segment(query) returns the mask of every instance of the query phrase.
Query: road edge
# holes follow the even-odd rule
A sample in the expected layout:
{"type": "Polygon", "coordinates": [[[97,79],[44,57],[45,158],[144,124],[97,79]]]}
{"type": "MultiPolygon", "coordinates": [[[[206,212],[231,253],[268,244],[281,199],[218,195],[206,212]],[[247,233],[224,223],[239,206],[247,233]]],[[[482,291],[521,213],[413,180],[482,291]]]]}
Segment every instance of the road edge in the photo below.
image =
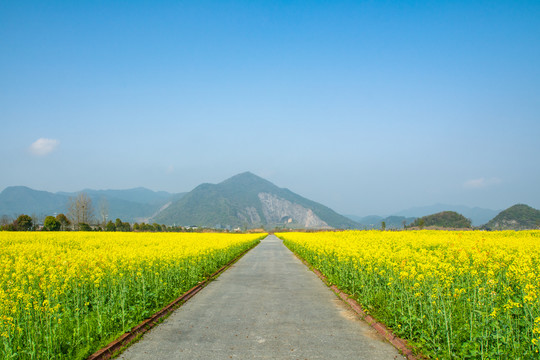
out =
{"type": "Polygon", "coordinates": [[[217,270],[206,279],[190,289],[167,305],[142,322],[107,345],[86,358],[86,360],[103,360],[118,356],[122,352],[130,345],[135,342],[145,333],[160,323],[174,311],[195,295],[225,271],[233,265],[251,250],[261,243],[266,237],[264,237],[223,266],[217,270]]]}
{"type": "Polygon", "coordinates": [[[407,341],[397,336],[382,323],[378,321],[372,316],[366,313],[361,306],[351,295],[344,292],[335,285],[330,283],[325,275],[302,258],[295,252],[286,246],[288,250],[320,279],[327,286],[346,304],[356,313],[361,320],[365,321],[368,325],[374,329],[386,340],[390,343],[404,356],[409,360],[422,360],[427,358],[417,352],[416,356],[411,346],[409,346],[407,341]]]}

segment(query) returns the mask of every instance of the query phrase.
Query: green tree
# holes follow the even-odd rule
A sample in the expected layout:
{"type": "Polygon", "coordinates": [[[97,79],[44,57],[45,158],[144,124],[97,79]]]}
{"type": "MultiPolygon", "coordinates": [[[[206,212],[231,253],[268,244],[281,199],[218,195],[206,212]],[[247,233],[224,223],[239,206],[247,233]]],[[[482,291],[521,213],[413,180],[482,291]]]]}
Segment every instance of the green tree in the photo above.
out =
{"type": "Polygon", "coordinates": [[[113,222],[109,220],[109,221],[106,225],[105,230],[108,231],[112,232],[116,231],[116,226],[114,222],[113,224],[113,222]]]}
{"type": "Polygon", "coordinates": [[[381,224],[381,228],[384,232],[386,229],[386,222],[384,221],[383,220],[381,224]]]}
{"type": "Polygon", "coordinates": [[[89,224],[85,223],[79,223],[79,231],[92,231],[92,229],[89,224]]]}
{"type": "Polygon", "coordinates": [[[56,220],[60,222],[61,225],[60,230],[64,231],[68,230],[68,228],[71,224],[71,223],[65,214],[61,213],[56,216],[56,220]]]}
{"type": "Polygon", "coordinates": [[[116,230],[116,231],[120,231],[127,232],[131,231],[131,225],[127,222],[122,222],[118,217],[115,222],[116,230]]]}
{"type": "Polygon", "coordinates": [[[1,231],[14,231],[16,230],[12,222],[11,224],[9,224],[1,225],[0,228],[1,231]]]}
{"type": "Polygon", "coordinates": [[[144,223],[139,224],[139,231],[146,231],[144,232],[151,231],[149,232],[154,231],[154,227],[152,225],[144,223]]]}
{"type": "Polygon", "coordinates": [[[131,231],[131,226],[127,221],[122,223],[122,231],[131,231]]]}
{"type": "Polygon", "coordinates": [[[47,216],[44,221],[44,226],[43,230],[48,231],[59,231],[62,225],[61,222],[54,217],[52,216],[47,216]]]}
{"type": "Polygon", "coordinates": [[[29,231],[32,229],[33,225],[33,221],[31,217],[28,215],[22,214],[15,220],[14,224],[14,228],[18,231],[29,231]]]}

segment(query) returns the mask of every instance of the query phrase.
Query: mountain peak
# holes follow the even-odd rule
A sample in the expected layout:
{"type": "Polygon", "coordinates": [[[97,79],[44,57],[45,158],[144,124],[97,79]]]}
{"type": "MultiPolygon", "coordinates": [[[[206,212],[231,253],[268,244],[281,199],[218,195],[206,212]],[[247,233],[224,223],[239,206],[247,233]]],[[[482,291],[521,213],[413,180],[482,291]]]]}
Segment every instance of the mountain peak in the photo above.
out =
{"type": "Polygon", "coordinates": [[[201,184],[192,191],[157,215],[153,220],[159,223],[233,228],[240,226],[246,227],[277,226],[290,226],[300,228],[354,228],[357,224],[322,205],[302,197],[286,189],[281,188],[266,180],[250,172],[244,172],[229,178],[218,184],[201,184]]]}
{"type": "Polygon", "coordinates": [[[219,187],[230,188],[236,188],[241,191],[268,191],[270,188],[277,189],[278,187],[269,181],[250,172],[244,172],[229,178],[218,184],[219,187]]]}
{"type": "Polygon", "coordinates": [[[10,192],[21,191],[28,191],[32,190],[32,189],[26,186],[8,186],[1,192],[6,192],[6,193],[10,192]]]}
{"type": "Polygon", "coordinates": [[[517,230],[536,229],[540,228],[540,211],[524,204],[516,204],[501,212],[494,218],[486,224],[486,229],[497,230],[517,230]]]}
{"type": "Polygon", "coordinates": [[[252,173],[253,172],[246,171],[233,176],[223,181],[223,182],[234,181],[261,181],[266,181],[266,180],[252,173]]]}
{"type": "Polygon", "coordinates": [[[454,211],[443,211],[438,213],[430,215],[425,216],[421,218],[415,220],[411,225],[416,227],[421,225],[428,227],[432,226],[440,228],[453,228],[458,229],[463,228],[468,229],[472,228],[471,221],[462,215],[454,211]]]}
{"type": "Polygon", "coordinates": [[[249,171],[245,171],[245,172],[240,173],[232,177],[258,177],[258,176],[249,171]]]}

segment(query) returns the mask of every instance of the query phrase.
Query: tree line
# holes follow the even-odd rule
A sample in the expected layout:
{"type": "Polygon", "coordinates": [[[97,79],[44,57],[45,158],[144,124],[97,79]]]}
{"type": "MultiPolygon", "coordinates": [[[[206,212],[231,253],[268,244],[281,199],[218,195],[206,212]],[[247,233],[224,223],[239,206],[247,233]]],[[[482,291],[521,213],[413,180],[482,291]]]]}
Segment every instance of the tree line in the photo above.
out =
{"type": "Polygon", "coordinates": [[[170,226],[154,223],[153,224],[139,223],[130,224],[129,222],[124,222],[118,218],[114,221],[108,220],[108,205],[105,199],[99,202],[99,218],[94,217],[94,207],[91,199],[87,194],[83,192],[74,197],[70,197],[67,206],[68,212],[65,214],[61,213],[55,216],[46,216],[41,225],[37,216],[33,215],[21,214],[14,220],[5,215],[0,218],[0,231],[120,231],[127,232],[131,231],[154,232],[170,232],[191,231],[194,229],[178,226],[170,226]]]}

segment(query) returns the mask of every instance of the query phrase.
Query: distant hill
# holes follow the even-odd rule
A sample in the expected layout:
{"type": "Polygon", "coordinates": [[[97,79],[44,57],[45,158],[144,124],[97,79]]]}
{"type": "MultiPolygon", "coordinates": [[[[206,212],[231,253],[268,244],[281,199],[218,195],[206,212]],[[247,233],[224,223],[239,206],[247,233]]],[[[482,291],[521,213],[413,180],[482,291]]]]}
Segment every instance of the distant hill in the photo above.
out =
{"type": "Polygon", "coordinates": [[[249,172],[245,172],[230,178],[218,184],[201,184],[155,216],[152,221],[169,225],[198,226],[232,228],[239,227],[250,228],[265,227],[316,228],[320,229],[329,228],[357,228],[358,224],[325,206],[302,197],[284,188],[280,188],[268,181],[249,172]]]}
{"type": "Polygon", "coordinates": [[[411,208],[395,213],[396,216],[415,217],[420,217],[445,211],[453,211],[463,215],[467,218],[471,219],[473,226],[479,226],[485,224],[496,216],[500,210],[494,210],[476,207],[473,208],[461,205],[436,204],[428,206],[411,208]]]}
{"type": "Polygon", "coordinates": [[[362,217],[358,216],[350,215],[346,215],[347,217],[364,226],[374,226],[379,223],[384,219],[382,216],[374,215],[370,215],[362,217]]]}
{"type": "Polygon", "coordinates": [[[407,224],[408,225],[415,221],[418,218],[414,217],[394,216],[389,216],[382,220],[385,222],[387,230],[388,229],[403,229],[404,227],[404,222],[406,226],[407,224]]]}
{"type": "MultiPolygon", "coordinates": [[[[182,197],[184,193],[174,194],[163,192],[156,192],[143,188],[123,190],[93,190],[89,189],[83,190],[92,200],[95,215],[99,215],[99,207],[102,202],[106,202],[108,209],[108,218],[112,220],[119,218],[127,222],[146,221],[164,207],[182,197]]],[[[56,193],[35,190],[24,186],[7,187],[0,194],[0,215],[7,215],[13,218],[22,213],[42,217],[56,213],[67,213],[68,201],[71,196],[76,196],[77,193],[60,192],[56,193]]]]}
{"type": "Polygon", "coordinates": [[[11,217],[15,217],[21,214],[51,215],[56,212],[57,213],[66,212],[69,196],[60,194],[56,194],[44,191],[39,191],[23,186],[14,186],[4,189],[0,194],[0,215],[7,215],[11,217]]]}
{"type": "Polygon", "coordinates": [[[442,212],[422,217],[415,220],[411,225],[413,227],[426,227],[449,228],[473,228],[470,220],[464,217],[464,216],[453,211],[444,211],[442,212]]]}
{"type": "MultiPolygon", "coordinates": [[[[160,203],[169,199],[175,195],[164,191],[157,191],[157,192],[141,187],[123,190],[101,190],[85,189],[81,191],[86,193],[93,198],[101,198],[122,200],[132,202],[146,204],[151,204],[160,203]]],[[[58,194],[64,194],[70,196],[76,195],[78,193],[69,193],[61,192],[58,194]]],[[[185,194],[182,193],[178,195],[185,194]]]]}
{"type": "Polygon", "coordinates": [[[485,225],[485,228],[491,230],[515,230],[538,229],[540,228],[540,210],[535,209],[527,205],[521,204],[517,204],[501,212],[494,218],[485,225]]]}
{"type": "Polygon", "coordinates": [[[404,229],[403,223],[405,222],[406,225],[408,225],[414,221],[417,217],[392,216],[384,217],[373,215],[362,217],[351,215],[346,215],[350,218],[360,224],[362,229],[380,229],[384,220],[387,229],[404,229]]]}

